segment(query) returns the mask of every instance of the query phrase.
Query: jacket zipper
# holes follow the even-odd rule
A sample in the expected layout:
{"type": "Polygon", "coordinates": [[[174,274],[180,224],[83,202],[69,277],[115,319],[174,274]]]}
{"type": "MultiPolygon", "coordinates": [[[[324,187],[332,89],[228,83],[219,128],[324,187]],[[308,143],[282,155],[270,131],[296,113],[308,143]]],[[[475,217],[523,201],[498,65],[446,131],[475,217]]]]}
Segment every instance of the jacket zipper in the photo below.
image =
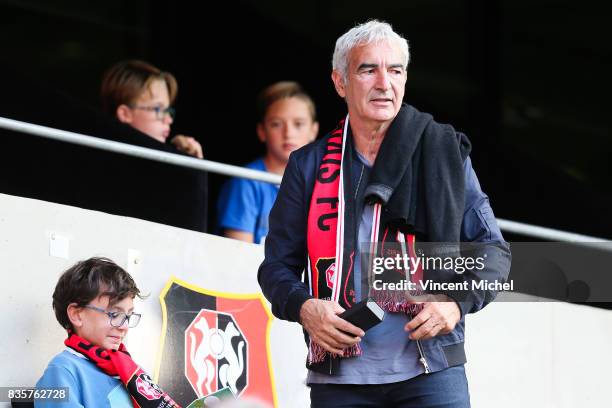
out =
{"type": "MultiPolygon", "coordinates": [[[[424,373],[427,374],[432,373],[426,359],[424,351],[421,344],[421,340],[416,340],[417,348],[420,356],[419,360],[424,368],[424,373]]],[[[406,243],[406,238],[398,232],[398,237],[401,244],[402,250],[402,255],[406,255],[409,252],[406,243]]],[[[412,279],[412,275],[410,275],[411,281],[412,279]]]]}
{"type": "Polygon", "coordinates": [[[416,340],[416,343],[420,357],[419,360],[423,366],[425,370],[425,374],[429,374],[431,372],[429,366],[425,357],[425,354],[422,347],[420,340],[416,340]]]}

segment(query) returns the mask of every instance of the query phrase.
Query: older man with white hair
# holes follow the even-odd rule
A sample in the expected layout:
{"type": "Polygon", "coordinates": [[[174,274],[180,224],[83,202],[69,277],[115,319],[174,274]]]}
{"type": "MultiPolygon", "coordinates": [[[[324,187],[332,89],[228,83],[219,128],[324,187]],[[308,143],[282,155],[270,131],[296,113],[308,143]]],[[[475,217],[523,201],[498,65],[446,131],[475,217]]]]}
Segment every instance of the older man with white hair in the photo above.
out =
{"type": "MultiPolygon", "coordinates": [[[[308,349],[308,378],[312,407],[469,407],[469,393],[464,368],[464,315],[480,310],[496,296],[495,292],[474,290],[469,283],[483,281],[506,281],[510,265],[510,253],[497,224],[487,197],[481,190],[469,157],[471,146],[466,136],[403,102],[409,58],[408,43],[386,23],[373,20],[354,27],[337,40],[333,60],[332,79],[337,93],[347,102],[348,114],[330,134],[292,154],[269,220],[270,230],[266,241],[265,258],[258,272],[259,282],[277,317],[303,325],[308,349]],[[461,242],[480,243],[485,266],[460,273],[455,270],[435,271],[442,279],[465,289],[427,295],[418,290],[407,293],[376,292],[372,290],[372,275],[365,258],[389,255],[389,248],[399,248],[415,260],[418,246],[424,242],[457,244],[461,242]],[[384,321],[365,332],[337,315],[370,296],[387,312],[384,321]]],[[[400,267],[400,276],[415,282],[426,278],[422,266],[410,271],[400,267]]]]}

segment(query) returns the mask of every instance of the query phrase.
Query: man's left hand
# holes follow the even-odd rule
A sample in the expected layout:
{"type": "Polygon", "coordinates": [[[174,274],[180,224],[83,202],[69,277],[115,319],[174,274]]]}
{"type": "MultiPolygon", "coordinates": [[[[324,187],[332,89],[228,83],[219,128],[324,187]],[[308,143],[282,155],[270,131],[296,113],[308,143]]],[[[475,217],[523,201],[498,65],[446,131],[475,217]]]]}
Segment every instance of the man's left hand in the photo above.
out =
{"type": "Polygon", "coordinates": [[[423,340],[431,338],[439,334],[447,334],[451,332],[459,321],[461,317],[461,313],[457,303],[450,298],[444,295],[432,296],[430,301],[414,302],[419,304],[423,304],[423,309],[408,323],[404,327],[404,331],[411,331],[409,338],[412,340],[423,340]]]}

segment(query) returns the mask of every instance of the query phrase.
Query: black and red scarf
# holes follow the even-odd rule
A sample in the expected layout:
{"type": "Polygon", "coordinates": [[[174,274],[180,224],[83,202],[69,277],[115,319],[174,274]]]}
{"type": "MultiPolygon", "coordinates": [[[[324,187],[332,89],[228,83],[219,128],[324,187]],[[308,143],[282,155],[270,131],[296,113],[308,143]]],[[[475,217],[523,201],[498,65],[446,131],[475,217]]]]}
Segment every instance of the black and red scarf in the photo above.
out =
{"type": "MultiPolygon", "coordinates": [[[[449,126],[436,123],[430,115],[418,111],[405,103],[390,126],[381,145],[365,194],[366,201],[374,206],[367,269],[362,268],[362,275],[367,274],[371,283],[371,260],[375,257],[392,257],[395,251],[415,258],[416,237],[425,237],[431,242],[459,242],[460,230],[463,215],[464,195],[463,163],[470,151],[470,144],[466,137],[449,126]]],[[[336,301],[346,310],[356,303],[355,292],[354,271],[355,250],[359,250],[357,240],[356,202],[352,191],[351,165],[353,152],[348,115],[327,138],[324,154],[317,173],[310,204],[307,227],[308,279],[311,295],[316,298],[336,301]]],[[[419,291],[374,291],[370,290],[369,295],[386,311],[415,315],[421,308],[411,300],[423,293],[419,291]]],[[[333,356],[316,343],[310,341],[308,361],[310,365],[322,362],[333,356]]],[[[422,267],[414,271],[395,270],[390,279],[417,282],[423,278],[422,267]]],[[[343,357],[357,356],[361,354],[360,346],[345,349],[343,357]]]]}
{"type": "MultiPolygon", "coordinates": [[[[348,115],[331,134],[327,141],[325,152],[318,170],[309,210],[307,231],[308,267],[309,287],[314,298],[336,301],[346,310],[356,303],[353,276],[355,253],[355,234],[353,226],[355,219],[355,204],[345,186],[350,177],[345,174],[342,158],[347,155],[348,123],[348,115]]],[[[367,256],[393,256],[385,247],[385,243],[394,243],[392,251],[402,248],[403,253],[415,257],[415,235],[402,233],[399,229],[381,225],[382,204],[376,201],[373,208],[372,230],[370,240],[371,246],[367,256]]],[[[416,314],[419,306],[410,302],[411,297],[419,295],[419,291],[402,293],[386,291],[373,291],[368,294],[386,311],[416,314]]],[[[308,358],[310,364],[321,362],[332,355],[315,342],[310,341],[308,358]]],[[[422,270],[420,267],[413,275],[403,271],[397,271],[396,279],[407,279],[415,281],[422,279],[422,270]]],[[[343,358],[361,355],[361,348],[358,344],[344,350],[343,358]]],[[[371,274],[371,270],[362,270],[362,273],[371,274]]],[[[372,265],[370,260],[366,265],[372,265]]]]}
{"type": "Polygon", "coordinates": [[[118,350],[108,350],[94,345],[73,333],[64,341],[66,346],[82,355],[94,363],[105,373],[110,376],[118,377],[126,387],[135,408],[181,408],[176,402],[156,384],[152,380],[132,359],[123,343],[121,343],[118,350]]]}

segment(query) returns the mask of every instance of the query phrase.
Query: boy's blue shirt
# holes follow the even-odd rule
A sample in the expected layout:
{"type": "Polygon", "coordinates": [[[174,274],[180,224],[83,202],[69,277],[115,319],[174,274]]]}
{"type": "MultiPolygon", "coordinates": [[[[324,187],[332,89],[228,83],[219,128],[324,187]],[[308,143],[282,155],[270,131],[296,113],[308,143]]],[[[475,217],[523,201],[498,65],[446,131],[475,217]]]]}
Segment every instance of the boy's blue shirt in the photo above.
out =
{"type": "MultiPolygon", "coordinates": [[[[268,233],[268,217],[277,195],[279,187],[273,184],[247,179],[233,178],[223,186],[218,201],[218,229],[231,229],[246,232],[253,234],[254,243],[260,244],[268,233]]],[[[244,166],[248,168],[263,171],[267,171],[262,157],[244,166]]]]}
{"type": "Polygon", "coordinates": [[[75,352],[66,349],[53,358],[49,363],[43,375],[36,384],[36,388],[69,387],[69,401],[61,404],[51,401],[36,401],[35,407],[63,408],[72,407],[105,408],[133,408],[128,392],[122,382],[117,378],[109,376],[102,371],[92,362],[75,352]]]}

